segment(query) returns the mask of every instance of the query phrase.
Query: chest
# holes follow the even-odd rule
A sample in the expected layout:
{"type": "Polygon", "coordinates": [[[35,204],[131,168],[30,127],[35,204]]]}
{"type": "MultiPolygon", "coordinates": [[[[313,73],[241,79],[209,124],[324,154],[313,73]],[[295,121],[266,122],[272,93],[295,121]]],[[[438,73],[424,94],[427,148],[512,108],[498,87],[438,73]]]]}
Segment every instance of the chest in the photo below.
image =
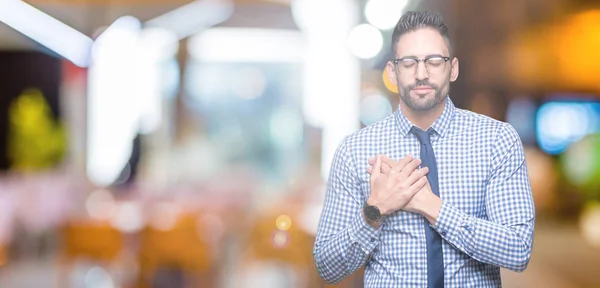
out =
{"type": "MultiPolygon", "coordinates": [[[[434,150],[437,166],[440,197],[466,213],[479,218],[485,218],[485,190],[490,171],[491,145],[488,141],[475,135],[466,134],[449,137],[432,139],[432,145],[434,150]]],[[[386,155],[392,159],[398,160],[408,155],[420,158],[420,144],[414,137],[393,137],[388,141],[384,141],[371,151],[376,155],[381,154],[386,155]]],[[[361,187],[366,200],[370,196],[369,174],[365,172],[368,165],[368,158],[374,155],[361,155],[363,159],[358,159],[361,172],[361,187]]]]}

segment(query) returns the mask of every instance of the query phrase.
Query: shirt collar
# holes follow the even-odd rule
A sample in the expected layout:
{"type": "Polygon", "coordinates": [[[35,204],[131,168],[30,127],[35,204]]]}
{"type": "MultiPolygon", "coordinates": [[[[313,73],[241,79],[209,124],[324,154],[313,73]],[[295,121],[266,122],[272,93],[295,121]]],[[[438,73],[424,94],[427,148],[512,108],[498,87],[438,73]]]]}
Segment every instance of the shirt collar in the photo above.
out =
{"type": "MultiPolygon", "coordinates": [[[[446,102],[445,107],[442,113],[431,126],[436,132],[438,134],[443,137],[449,129],[450,123],[451,123],[456,109],[450,97],[446,97],[446,102]]],[[[415,125],[409,121],[401,111],[400,107],[399,105],[394,114],[397,123],[400,131],[405,138],[410,132],[410,129],[415,125]]]]}

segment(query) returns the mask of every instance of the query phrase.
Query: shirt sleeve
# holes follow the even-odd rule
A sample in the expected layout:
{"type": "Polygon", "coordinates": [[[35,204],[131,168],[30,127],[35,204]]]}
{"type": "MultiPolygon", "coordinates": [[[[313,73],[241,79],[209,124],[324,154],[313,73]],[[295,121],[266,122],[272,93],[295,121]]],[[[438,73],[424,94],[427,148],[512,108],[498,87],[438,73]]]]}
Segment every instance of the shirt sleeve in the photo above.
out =
{"type": "Polygon", "coordinates": [[[328,180],[324,204],[318,227],[313,254],[316,266],[320,276],[329,283],[337,283],[356,271],[366,263],[370,254],[379,243],[380,229],[376,229],[365,222],[362,210],[363,204],[366,200],[361,192],[359,181],[352,158],[347,149],[345,138],[335,152],[328,180]]]}
{"type": "Polygon", "coordinates": [[[492,154],[492,173],[486,185],[486,195],[485,204],[488,219],[480,219],[464,213],[449,203],[444,202],[439,213],[434,227],[444,239],[460,250],[477,260],[481,262],[520,272],[525,271],[530,258],[534,235],[535,211],[532,193],[528,175],[522,143],[515,129],[509,124],[505,124],[499,131],[492,154]]]}

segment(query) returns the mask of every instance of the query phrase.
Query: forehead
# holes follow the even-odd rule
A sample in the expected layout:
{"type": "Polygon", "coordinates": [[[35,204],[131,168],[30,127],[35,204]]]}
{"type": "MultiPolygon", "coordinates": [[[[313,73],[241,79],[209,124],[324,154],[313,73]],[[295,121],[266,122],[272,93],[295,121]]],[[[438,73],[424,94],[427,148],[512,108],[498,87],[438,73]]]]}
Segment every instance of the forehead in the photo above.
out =
{"type": "Polygon", "coordinates": [[[448,56],[449,52],[447,45],[442,36],[439,32],[432,28],[422,28],[414,31],[411,31],[401,36],[396,45],[396,58],[411,56],[424,57],[428,55],[438,54],[448,56]]]}

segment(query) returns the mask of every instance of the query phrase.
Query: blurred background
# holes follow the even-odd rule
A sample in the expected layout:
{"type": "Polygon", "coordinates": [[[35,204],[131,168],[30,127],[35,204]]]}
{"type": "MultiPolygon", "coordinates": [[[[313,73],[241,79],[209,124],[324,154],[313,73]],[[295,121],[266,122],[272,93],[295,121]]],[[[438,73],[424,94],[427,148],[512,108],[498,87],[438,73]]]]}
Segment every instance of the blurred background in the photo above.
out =
{"type": "Polygon", "coordinates": [[[0,0],[0,287],[362,287],[362,270],[336,285],[325,285],[316,273],[311,254],[332,155],[343,137],[392,113],[399,101],[395,87],[384,74],[385,61],[390,60],[391,29],[405,10],[438,10],[448,23],[461,71],[450,93],[457,106],[509,122],[518,130],[524,145],[538,215],[533,253],[529,268],[523,274],[502,270],[504,287],[600,287],[600,77],[600,2],[593,0],[513,0],[507,1],[441,0],[0,0]]]}

